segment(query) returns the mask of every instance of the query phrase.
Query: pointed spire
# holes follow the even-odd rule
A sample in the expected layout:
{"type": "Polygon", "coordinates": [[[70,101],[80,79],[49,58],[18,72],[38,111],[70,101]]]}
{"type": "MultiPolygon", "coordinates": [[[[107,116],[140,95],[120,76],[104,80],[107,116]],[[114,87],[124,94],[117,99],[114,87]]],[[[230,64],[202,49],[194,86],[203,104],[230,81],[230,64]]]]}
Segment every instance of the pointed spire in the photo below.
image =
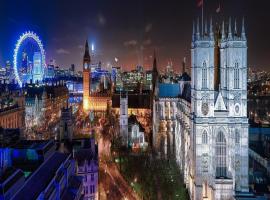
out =
{"type": "Polygon", "coordinates": [[[91,60],[90,57],[89,51],[88,40],[86,40],[85,47],[84,59],[84,63],[87,62],[89,62],[89,64],[91,60]]]}
{"type": "Polygon", "coordinates": [[[234,33],[235,36],[237,36],[237,22],[235,18],[235,20],[234,33]]]}
{"type": "Polygon", "coordinates": [[[154,48],[153,62],[153,71],[157,72],[157,66],[156,55],[156,51],[154,48]]]}
{"type": "Polygon", "coordinates": [[[222,23],[222,40],[225,39],[225,29],[224,20],[222,23]]]}
{"type": "Polygon", "coordinates": [[[192,36],[192,41],[195,41],[195,24],[193,19],[193,23],[192,36]]]}
{"type": "Polygon", "coordinates": [[[246,40],[245,27],[244,17],[243,16],[242,23],[242,27],[241,34],[241,38],[244,40],[246,40]]]}
{"type": "Polygon", "coordinates": [[[210,30],[209,31],[210,39],[214,39],[213,26],[212,22],[213,24],[212,20],[212,16],[210,19],[210,30]]]}
{"type": "Polygon", "coordinates": [[[231,18],[229,18],[228,32],[228,39],[232,39],[232,35],[231,22],[231,18]]]}
{"type": "Polygon", "coordinates": [[[208,33],[207,20],[205,21],[205,25],[204,32],[206,36],[208,33]]]}
{"type": "Polygon", "coordinates": [[[186,57],[183,58],[182,67],[182,74],[184,74],[186,70],[186,57]]]}
{"type": "Polygon", "coordinates": [[[88,40],[86,40],[85,47],[85,49],[88,49],[89,51],[88,40]]]}
{"type": "Polygon", "coordinates": [[[200,39],[200,33],[199,24],[200,26],[199,18],[197,18],[197,24],[196,37],[197,40],[200,39]]]}
{"type": "Polygon", "coordinates": [[[156,86],[156,84],[158,80],[158,75],[159,77],[157,67],[156,55],[156,51],[154,48],[153,62],[152,77],[152,89],[153,93],[154,93],[156,86]]]}

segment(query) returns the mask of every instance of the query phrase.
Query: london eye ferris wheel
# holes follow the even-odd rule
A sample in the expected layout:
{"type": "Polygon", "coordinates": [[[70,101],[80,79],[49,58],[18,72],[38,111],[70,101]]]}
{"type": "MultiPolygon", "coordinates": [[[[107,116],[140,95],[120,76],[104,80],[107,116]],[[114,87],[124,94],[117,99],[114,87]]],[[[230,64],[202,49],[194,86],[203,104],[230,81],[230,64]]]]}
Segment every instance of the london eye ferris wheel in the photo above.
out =
{"type": "Polygon", "coordinates": [[[23,33],[18,40],[15,46],[13,58],[13,64],[15,77],[19,85],[22,87],[23,84],[32,82],[37,83],[35,82],[40,82],[43,80],[45,65],[45,50],[44,50],[42,42],[36,33],[29,31],[24,33],[23,33]]]}

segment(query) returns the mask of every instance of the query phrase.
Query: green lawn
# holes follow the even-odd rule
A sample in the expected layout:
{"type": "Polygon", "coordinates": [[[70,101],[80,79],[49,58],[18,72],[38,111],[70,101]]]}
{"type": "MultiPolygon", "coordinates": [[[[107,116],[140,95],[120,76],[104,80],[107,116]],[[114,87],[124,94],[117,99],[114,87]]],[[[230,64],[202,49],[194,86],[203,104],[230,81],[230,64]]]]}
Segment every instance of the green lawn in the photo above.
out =
{"type": "MultiPolygon", "coordinates": [[[[178,168],[175,162],[162,159],[152,159],[147,155],[131,155],[127,154],[122,156],[121,165],[121,172],[127,180],[131,185],[143,199],[155,200],[159,198],[168,200],[172,200],[176,199],[181,200],[189,199],[187,192],[183,184],[182,177],[178,168]]],[[[120,164],[120,162],[117,163],[120,164]]]]}

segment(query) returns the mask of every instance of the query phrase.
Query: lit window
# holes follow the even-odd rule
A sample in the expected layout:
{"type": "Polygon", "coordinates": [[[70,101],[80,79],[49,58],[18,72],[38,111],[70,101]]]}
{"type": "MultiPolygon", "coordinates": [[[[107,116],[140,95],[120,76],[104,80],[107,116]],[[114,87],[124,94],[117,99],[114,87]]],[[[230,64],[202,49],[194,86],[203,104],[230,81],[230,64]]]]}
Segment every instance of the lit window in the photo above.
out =
{"type": "Polygon", "coordinates": [[[207,182],[204,182],[203,185],[203,197],[206,198],[207,198],[207,182]]]}

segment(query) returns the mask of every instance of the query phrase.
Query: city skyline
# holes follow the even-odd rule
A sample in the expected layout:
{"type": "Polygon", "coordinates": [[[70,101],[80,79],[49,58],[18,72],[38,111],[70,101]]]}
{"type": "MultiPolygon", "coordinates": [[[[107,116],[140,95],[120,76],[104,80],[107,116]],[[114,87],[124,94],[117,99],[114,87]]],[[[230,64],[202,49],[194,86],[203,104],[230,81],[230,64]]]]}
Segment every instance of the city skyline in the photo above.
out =
{"type": "MultiPolygon", "coordinates": [[[[76,64],[76,70],[81,70],[82,66],[81,59],[83,55],[85,39],[88,39],[89,43],[94,43],[99,60],[106,64],[110,61],[112,65],[119,65],[128,70],[140,64],[149,69],[151,68],[153,51],[156,49],[159,69],[163,69],[166,65],[168,61],[172,60],[175,71],[180,71],[183,56],[187,58],[188,66],[190,63],[190,50],[192,26],[192,21],[201,16],[201,9],[197,7],[196,1],[171,1],[164,5],[161,1],[135,1],[127,2],[120,0],[115,2],[97,1],[81,1],[78,3],[70,3],[63,6],[65,2],[61,1],[56,2],[52,1],[17,1],[18,6],[14,7],[14,4],[4,0],[1,8],[1,16],[0,25],[6,27],[0,34],[1,35],[0,48],[0,63],[3,65],[6,60],[12,60],[12,56],[16,41],[21,32],[31,30],[37,32],[43,41],[46,53],[46,62],[48,63],[50,59],[55,59],[57,64],[66,68],[72,64],[76,64]],[[115,63],[115,57],[119,59],[118,63],[115,63]],[[175,27],[172,31],[171,27],[175,27]]],[[[267,58],[270,48],[267,44],[267,37],[270,32],[270,28],[264,25],[261,18],[270,17],[266,11],[269,3],[261,0],[260,4],[253,4],[252,1],[226,1],[210,0],[205,2],[204,9],[205,14],[204,17],[209,19],[212,16],[216,21],[227,20],[231,15],[233,24],[236,17],[238,25],[238,31],[240,31],[242,17],[245,17],[249,49],[248,52],[249,57],[248,66],[255,67],[255,69],[267,69],[270,64],[267,58]],[[220,13],[215,13],[220,4],[220,13]]]]}
{"type": "Polygon", "coordinates": [[[229,200],[270,199],[270,108],[270,76],[268,56],[269,51],[268,38],[270,27],[264,25],[262,19],[270,19],[268,8],[270,4],[265,0],[258,3],[251,0],[155,0],[79,0],[75,1],[53,0],[2,0],[0,10],[0,60],[0,199],[7,200],[57,199],[110,200],[171,200],[229,200]]]}

